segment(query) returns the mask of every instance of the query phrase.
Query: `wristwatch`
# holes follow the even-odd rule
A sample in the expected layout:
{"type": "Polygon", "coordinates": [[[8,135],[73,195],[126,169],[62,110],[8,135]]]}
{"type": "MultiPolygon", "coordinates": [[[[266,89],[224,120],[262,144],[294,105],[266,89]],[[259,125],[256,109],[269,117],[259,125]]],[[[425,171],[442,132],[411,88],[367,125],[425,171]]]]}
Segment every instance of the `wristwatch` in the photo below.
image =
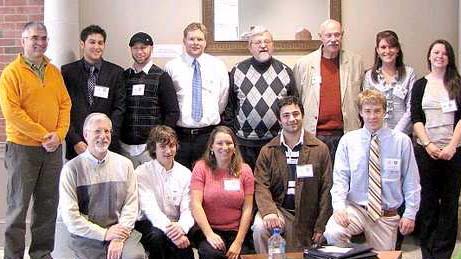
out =
{"type": "Polygon", "coordinates": [[[426,148],[429,144],[433,143],[429,140],[427,141],[422,143],[423,147],[426,148]]]}

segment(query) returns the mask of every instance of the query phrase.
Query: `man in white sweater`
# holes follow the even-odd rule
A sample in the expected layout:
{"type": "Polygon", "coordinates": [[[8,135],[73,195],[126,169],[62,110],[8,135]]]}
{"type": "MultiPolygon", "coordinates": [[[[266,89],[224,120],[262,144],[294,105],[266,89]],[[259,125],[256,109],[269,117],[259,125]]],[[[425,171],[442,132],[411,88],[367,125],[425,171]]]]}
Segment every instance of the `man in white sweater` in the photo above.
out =
{"type": "Polygon", "coordinates": [[[103,113],[92,113],[86,118],[83,128],[84,138],[88,145],[87,150],[64,165],[60,182],[60,196],[59,211],[68,230],[71,234],[70,241],[70,247],[75,258],[110,259],[139,259],[144,258],[144,251],[139,242],[140,234],[132,230],[138,214],[138,199],[136,179],[131,161],[124,157],[108,150],[111,141],[112,125],[111,120],[103,113]]]}

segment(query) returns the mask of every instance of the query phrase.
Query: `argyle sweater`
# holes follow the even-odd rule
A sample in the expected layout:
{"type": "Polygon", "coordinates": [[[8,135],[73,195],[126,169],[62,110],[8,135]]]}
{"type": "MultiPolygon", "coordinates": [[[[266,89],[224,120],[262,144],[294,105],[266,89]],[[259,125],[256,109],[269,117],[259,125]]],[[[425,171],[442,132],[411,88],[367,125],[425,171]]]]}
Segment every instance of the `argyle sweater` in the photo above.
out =
{"type": "Polygon", "coordinates": [[[237,64],[230,72],[230,83],[229,100],[224,119],[225,124],[233,128],[240,140],[246,141],[269,140],[276,136],[280,129],[275,112],[277,107],[277,99],[286,96],[298,95],[292,71],[289,67],[276,59],[272,58],[266,62],[261,63],[252,57],[237,64]]]}

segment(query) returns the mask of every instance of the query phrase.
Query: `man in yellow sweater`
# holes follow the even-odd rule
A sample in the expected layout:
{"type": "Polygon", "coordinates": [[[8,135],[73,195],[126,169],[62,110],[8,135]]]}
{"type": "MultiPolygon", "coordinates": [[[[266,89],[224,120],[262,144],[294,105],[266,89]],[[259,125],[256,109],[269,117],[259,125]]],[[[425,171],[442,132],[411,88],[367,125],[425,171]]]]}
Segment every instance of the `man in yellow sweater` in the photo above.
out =
{"type": "Polygon", "coordinates": [[[23,258],[25,246],[25,219],[31,197],[33,196],[34,202],[32,211],[31,234],[32,238],[29,250],[30,258],[50,258],[54,245],[55,224],[58,199],[59,174],[62,167],[62,153],[61,144],[68,132],[71,103],[60,72],[44,55],[48,44],[47,30],[43,23],[31,22],[24,26],[21,42],[24,51],[18,57],[5,68],[0,77],[0,104],[6,123],[6,131],[7,139],[5,155],[5,163],[7,174],[7,203],[4,258],[23,258]]]}

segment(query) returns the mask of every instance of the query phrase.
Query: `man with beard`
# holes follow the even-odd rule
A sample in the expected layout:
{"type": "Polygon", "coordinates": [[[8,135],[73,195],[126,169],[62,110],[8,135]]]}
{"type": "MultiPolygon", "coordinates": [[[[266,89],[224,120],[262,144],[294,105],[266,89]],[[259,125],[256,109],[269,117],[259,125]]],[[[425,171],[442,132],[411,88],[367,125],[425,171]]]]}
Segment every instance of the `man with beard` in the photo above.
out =
{"type": "Polygon", "coordinates": [[[340,138],[346,132],[357,129],[361,126],[358,109],[355,103],[356,96],[360,93],[363,74],[363,66],[361,58],[357,55],[341,49],[341,43],[343,32],[340,23],[334,20],[327,20],[321,24],[319,36],[323,44],[319,49],[301,58],[297,63],[293,69],[299,93],[306,112],[304,119],[304,126],[306,130],[315,135],[321,140],[326,143],[330,150],[332,161],[340,138]]]}
{"type": "Polygon", "coordinates": [[[274,228],[280,228],[286,238],[286,251],[298,251],[311,246],[312,242],[320,245],[327,221],[331,214],[331,201],[330,190],[332,183],[331,161],[327,146],[311,134],[305,131],[302,126],[304,111],[302,105],[297,97],[284,97],[279,101],[276,115],[282,128],[281,134],[273,139],[262,148],[256,164],[255,173],[255,198],[258,210],[252,227],[256,253],[267,253],[267,242],[274,228]]]}
{"type": "Polygon", "coordinates": [[[134,62],[132,67],[124,71],[124,77],[126,96],[126,110],[123,121],[120,138],[121,142],[122,154],[129,158],[133,162],[135,169],[138,165],[151,160],[146,148],[146,143],[150,130],[157,125],[163,124],[174,128],[179,117],[179,109],[176,92],[170,76],[164,71],[153,63],[151,56],[153,48],[153,40],[149,34],[142,32],[138,32],[131,37],[129,44],[134,62]]]}
{"type": "Polygon", "coordinates": [[[276,101],[280,98],[286,96],[298,96],[293,73],[290,68],[278,60],[272,57],[274,50],[272,35],[268,30],[260,26],[255,26],[248,34],[248,49],[253,56],[235,65],[230,74],[230,80],[229,101],[226,108],[225,119],[225,123],[234,130],[238,138],[240,150],[245,161],[253,170],[257,158],[262,147],[278,134],[280,127],[275,113],[276,107],[276,101]]]}
{"type": "Polygon", "coordinates": [[[87,144],[84,140],[82,129],[83,123],[87,115],[93,112],[103,112],[111,118],[113,125],[113,130],[112,141],[110,149],[115,152],[120,152],[119,134],[125,108],[125,93],[123,85],[123,69],[119,66],[107,61],[102,58],[106,42],[106,33],[102,28],[97,25],[90,25],[82,30],[80,34],[80,46],[82,50],[83,56],[80,60],[74,62],[63,66],[61,70],[66,86],[72,101],[71,115],[69,132],[66,138],[66,158],[70,160],[79,154],[83,153],[87,148],[87,144]]]}
{"type": "Polygon", "coordinates": [[[138,194],[137,183],[132,164],[127,158],[108,150],[111,140],[112,124],[108,116],[102,113],[92,113],[84,120],[83,133],[87,146],[86,151],[65,164],[62,170],[62,176],[60,180],[59,199],[59,209],[64,223],[71,234],[70,239],[70,247],[73,252],[73,258],[116,259],[144,259],[144,251],[140,243],[140,233],[132,230],[138,215],[138,194]]]}

